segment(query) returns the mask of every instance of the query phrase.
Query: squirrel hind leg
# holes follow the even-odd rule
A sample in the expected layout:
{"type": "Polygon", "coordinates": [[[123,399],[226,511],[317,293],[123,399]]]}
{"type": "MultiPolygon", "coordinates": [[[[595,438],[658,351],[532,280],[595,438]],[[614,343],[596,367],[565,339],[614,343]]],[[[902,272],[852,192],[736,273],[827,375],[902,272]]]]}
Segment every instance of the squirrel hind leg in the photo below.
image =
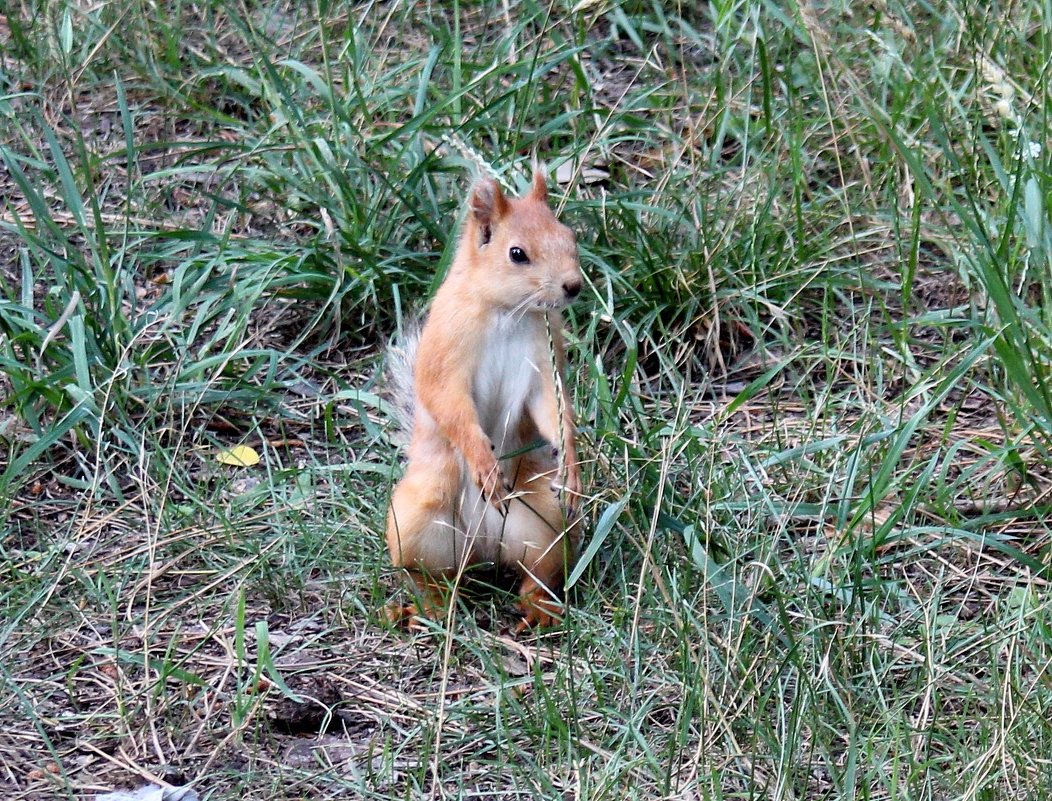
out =
{"type": "Polygon", "coordinates": [[[392,566],[404,568],[415,597],[411,603],[391,601],[382,612],[389,623],[423,630],[418,618],[441,619],[447,606],[447,594],[442,578],[452,574],[466,558],[467,539],[454,523],[454,501],[460,472],[454,460],[437,458],[429,462],[411,462],[401,482],[395,487],[388,512],[386,538],[392,566]]]}
{"type": "Polygon", "coordinates": [[[542,628],[556,626],[562,621],[564,606],[559,596],[568,568],[572,565],[573,553],[565,531],[566,523],[557,493],[552,492],[550,473],[535,470],[537,465],[522,464],[517,472],[523,478],[516,482],[515,491],[504,526],[501,547],[501,562],[518,570],[523,577],[519,589],[519,607],[523,616],[514,630],[519,633],[531,628],[542,628]]]}
{"type": "Polygon", "coordinates": [[[456,568],[467,544],[465,535],[455,525],[454,514],[455,496],[458,488],[459,472],[455,461],[450,459],[433,464],[411,461],[403,478],[394,489],[387,517],[386,540],[392,565],[413,570],[424,570],[436,575],[456,568]]]}

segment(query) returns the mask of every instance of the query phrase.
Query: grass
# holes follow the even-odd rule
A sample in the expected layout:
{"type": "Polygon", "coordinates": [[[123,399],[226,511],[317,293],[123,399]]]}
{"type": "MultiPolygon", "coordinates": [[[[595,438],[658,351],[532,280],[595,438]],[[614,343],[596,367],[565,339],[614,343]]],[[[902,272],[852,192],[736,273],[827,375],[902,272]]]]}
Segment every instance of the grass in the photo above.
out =
{"type": "Polygon", "coordinates": [[[659,3],[252,4],[87,4],[15,2],[0,18],[0,784],[11,798],[78,798],[153,781],[192,786],[203,799],[383,798],[984,799],[1046,796],[1052,790],[1049,566],[1052,304],[1047,72],[1052,22],[1037,0],[1008,3],[659,3]],[[571,375],[586,467],[588,532],[563,631],[511,639],[506,594],[484,592],[459,607],[452,626],[417,635],[389,630],[376,613],[399,585],[382,548],[385,503],[399,469],[382,394],[383,343],[420,310],[450,261],[459,207],[473,170],[494,170],[509,187],[522,186],[534,154],[553,166],[561,215],[577,229],[589,288],[570,314],[571,375]],[[255,447],[260,465],[233,469],[214,457],[236,443],[255,447]]]}

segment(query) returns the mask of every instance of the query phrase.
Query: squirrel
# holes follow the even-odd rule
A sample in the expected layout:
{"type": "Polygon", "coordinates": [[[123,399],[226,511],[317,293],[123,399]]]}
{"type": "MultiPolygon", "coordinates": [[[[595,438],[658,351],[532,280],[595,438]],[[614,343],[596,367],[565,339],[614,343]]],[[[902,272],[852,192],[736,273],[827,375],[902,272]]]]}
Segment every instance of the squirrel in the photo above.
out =
{"type": "Polygon", "coordinates": [[[469,207],[451,266],[436,294],[421,330],[408,334],[392,361],[396,406],[401,398],[404,415],[412,419],[405,474],[394,488],[387,516],[386,540],[393,566],[403,568],[411,577],[419,604],[389,603],[386,617],[395,624],[421,614],[434,617],[443,605],[443,580],[457,580],[466,567],[485,563],[514,569],[520,576],[518,633],[532,627],[549,627],[562,619],[560,596],[566,572],[576,556],[581,483],[572,406],[563,375],[566,361],[561,310],[577,297],[583,285],[575,234],[558,220],[548,203],[547,175],[535,166],[530,189],[521,197],[507,197],[492,177],[478,178],[470,190],[469,207]]]}

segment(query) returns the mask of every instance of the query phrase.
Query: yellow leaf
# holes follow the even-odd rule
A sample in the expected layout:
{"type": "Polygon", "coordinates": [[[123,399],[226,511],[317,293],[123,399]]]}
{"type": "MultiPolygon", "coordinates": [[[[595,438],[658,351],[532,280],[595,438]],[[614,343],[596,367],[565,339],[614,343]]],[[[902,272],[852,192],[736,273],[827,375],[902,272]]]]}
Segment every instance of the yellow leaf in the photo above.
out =
{"type": "Polygon", "coordinates": [[[238,445],[228,449],[220,450],[217,455],[217,461],[223,464],[238,467],[250,467],[259,463],[260,459],[259,455],[253,448],[243,445],[238,445]]]}

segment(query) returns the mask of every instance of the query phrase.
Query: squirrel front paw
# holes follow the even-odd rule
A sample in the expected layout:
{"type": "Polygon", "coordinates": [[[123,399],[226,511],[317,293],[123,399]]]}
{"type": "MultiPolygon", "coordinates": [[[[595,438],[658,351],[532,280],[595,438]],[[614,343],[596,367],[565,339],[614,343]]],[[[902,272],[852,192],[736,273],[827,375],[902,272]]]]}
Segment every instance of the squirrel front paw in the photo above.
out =
{"type": "Polygon", "coordinates": [[[512,485],[507,480],[498,463],[494,459],[492,464],[480,469],[476,470],[474,480],[488,502],[502,512],[506,511],[508,500],[507,496],[512,492],[512,485]]]}
{"type": "Polygon", "coordinates": [[[579,467],[575,464],[566,469],[565,476],[558,480],[552,482],[552,490],[561,494],[565,513],[568,519],[575,519],[582,497],[582,486],[579,467]]]}

